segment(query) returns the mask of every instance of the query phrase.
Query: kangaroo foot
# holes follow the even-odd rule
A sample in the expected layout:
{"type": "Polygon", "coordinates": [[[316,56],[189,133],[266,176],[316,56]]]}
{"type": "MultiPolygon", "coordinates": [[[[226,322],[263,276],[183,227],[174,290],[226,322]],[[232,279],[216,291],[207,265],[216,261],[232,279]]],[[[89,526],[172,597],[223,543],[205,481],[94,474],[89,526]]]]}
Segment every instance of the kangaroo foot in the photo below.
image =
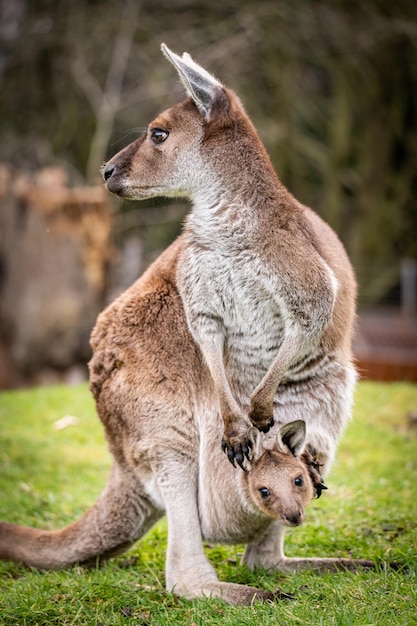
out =
{"type": "Polygon", "coordinates": [[[316,573],[328,573],[342,571],[346,571],[375,570],[376,566],[373,561],[366,559],[332,558],[303,558],[285,557],[278,562],[275,566],[277,570],[283,573],[294,573],[302,571],[310,570],[316,573]]]}
{"type": "Polygon", "coordinates": [[[272,602],[295,599],[295,595],[286,593],[278,589],[272,592],[249,586],[239,584],[215,581],[208,583],[198,588],[179,589],[175,588],[173,592],[191,599],[206,597],[217,597],[230,604],[235,605],[247,605],[251,604],[255,601],[266,602],[272,602]]]}

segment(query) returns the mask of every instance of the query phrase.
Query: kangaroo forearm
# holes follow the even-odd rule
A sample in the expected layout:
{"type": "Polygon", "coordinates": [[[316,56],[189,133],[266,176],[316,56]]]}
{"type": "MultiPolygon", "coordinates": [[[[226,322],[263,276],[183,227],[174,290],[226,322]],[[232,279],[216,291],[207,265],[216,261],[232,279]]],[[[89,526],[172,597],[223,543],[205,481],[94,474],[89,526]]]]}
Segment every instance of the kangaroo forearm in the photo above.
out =
{"type": "Polygon", "coordinates": [[[273,403],[277,388],[300,347],[302,338],[290,336],[285,338],[273,362],[265,375],[251,395],[249,417],[254,425],[258,425],[272,420],[273,403]]]}

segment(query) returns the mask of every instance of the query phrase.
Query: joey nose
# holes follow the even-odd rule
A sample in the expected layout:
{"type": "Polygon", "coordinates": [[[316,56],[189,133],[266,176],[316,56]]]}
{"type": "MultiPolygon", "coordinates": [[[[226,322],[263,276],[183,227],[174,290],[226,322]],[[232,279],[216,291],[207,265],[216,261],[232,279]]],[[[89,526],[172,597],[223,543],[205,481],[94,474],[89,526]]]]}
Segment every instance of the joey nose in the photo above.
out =
{"type": "Polygon", "coordinates": [[[115,170],[115,166],[112,164],[108,164],[104,170],[103,176],[105,181],[108,181],[112,175],[115,170]]]}
{"type": "Polygon", "coordinates": [[[301,524],[303,520],[303,516],[302,512],[296,511],[293,512],[285,514],[285,519],[286,523],[290,526],[297,526],[301,524]]]}

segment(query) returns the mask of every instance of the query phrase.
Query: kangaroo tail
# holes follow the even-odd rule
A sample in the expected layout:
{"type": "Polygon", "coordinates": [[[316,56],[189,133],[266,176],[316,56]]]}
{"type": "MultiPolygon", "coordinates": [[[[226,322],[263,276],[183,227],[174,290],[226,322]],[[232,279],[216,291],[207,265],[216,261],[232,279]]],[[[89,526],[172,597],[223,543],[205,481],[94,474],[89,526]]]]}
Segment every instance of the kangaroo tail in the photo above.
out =
{"type": "Polygon", "coordinates": [[[123,552],[142,536],[157,520],[161,515],[141,492],[139,486],[135,478],[122,471],[116,463],[112,469],[108,484],[93,507],[78,521],[61,530],[47,531],[0,522],[0,558],[17,562],[42,569],[61,569],[75,563],[94,564],[97,558],[107,558],[123,552]]]}

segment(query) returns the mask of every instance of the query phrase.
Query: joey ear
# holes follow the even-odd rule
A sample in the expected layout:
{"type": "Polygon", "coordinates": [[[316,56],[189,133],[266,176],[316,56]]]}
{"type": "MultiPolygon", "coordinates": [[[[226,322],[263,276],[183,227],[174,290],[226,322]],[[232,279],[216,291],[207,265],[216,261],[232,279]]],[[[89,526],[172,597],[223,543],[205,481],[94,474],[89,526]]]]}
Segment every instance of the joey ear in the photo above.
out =
{"type": "Polygon", "coordinates": [[[182,82],[188,94],[191,96],[199,110],[202,112],[208,121],[214,105],[221,99],[227,99],[221,83],[208,72],[194,61],[188,53],[184,53],[182,57],[173,52],[162,42],[161,49],[166,58],[170,61],[177,71],[182,82]]]}
{"type": "Polygon", "coordinates": [[[306,426],[304,420],[295,420],[283,426],[277,434],[277,443],[279,449],[285,452],[290,452],[293,456],[297,457],[302,453],[305,446],[306,436],[306,426]]]}
{"type": "Polygon", "coordinates": [[[250,442],[252,447],[251,446],[252,451],[251,460],[254,461],[258,460],[262,454],[262,445],[261,434],[257,427],[251,427],[248,432],[248,438],[250,442]]]}

